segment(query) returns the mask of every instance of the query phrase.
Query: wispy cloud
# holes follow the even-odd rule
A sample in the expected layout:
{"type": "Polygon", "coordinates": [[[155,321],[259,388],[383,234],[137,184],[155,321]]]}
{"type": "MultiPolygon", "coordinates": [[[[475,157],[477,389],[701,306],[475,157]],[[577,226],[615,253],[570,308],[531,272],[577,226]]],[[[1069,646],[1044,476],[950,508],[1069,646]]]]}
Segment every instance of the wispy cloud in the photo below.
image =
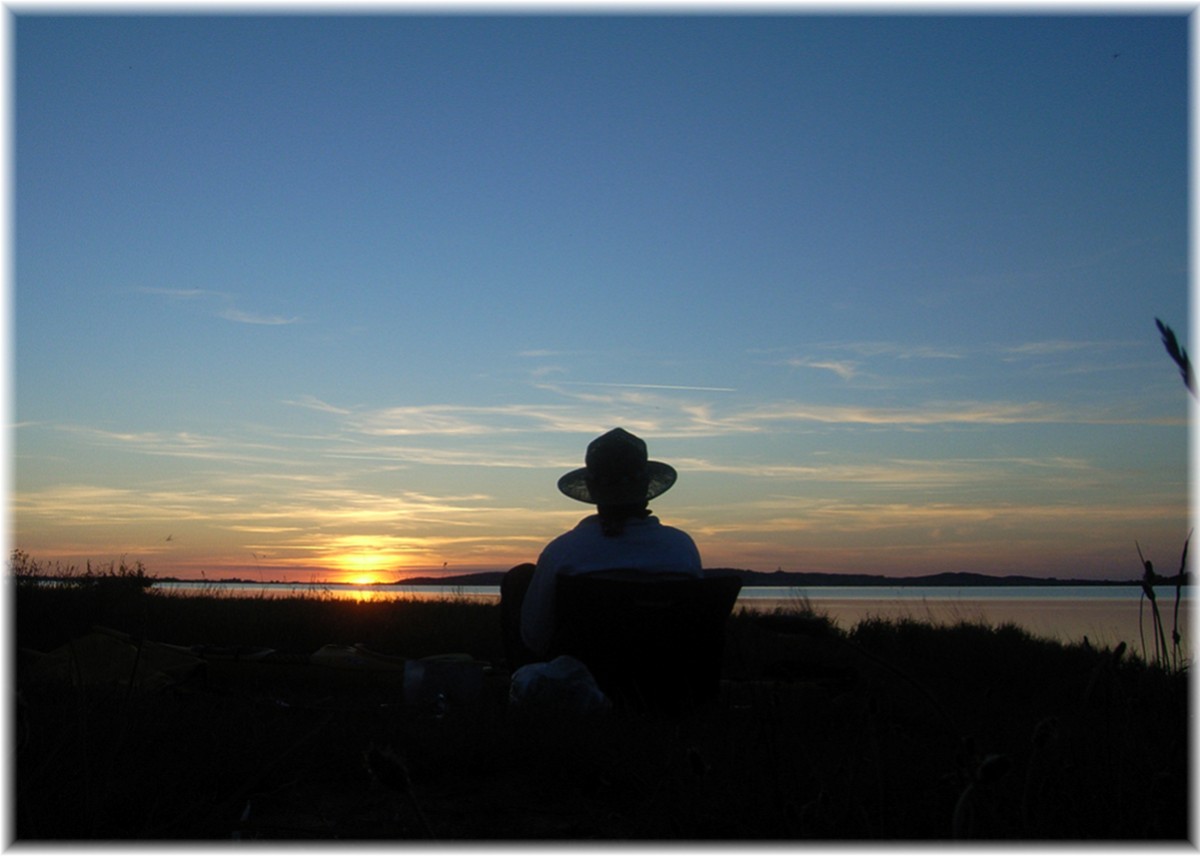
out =
{"type": "Polygon", "coordinates": [[[137,290],[144,294],[155,295],[184,300],[211,298],[226,300],[230,297],[227,293],[203,289],[186,288],[142,287],[137,290]]]}
{"type": "Polygon", "coordinates": [[[342,415],[348,415],[353,413],[350,409],[334,406],[323,401],[314,396],[305,394],[295,400],[284,400],[283,403],[287,405],[291,405],[312,410],[342,415]]]}
{"type": "Polygon", "coordinates": [[[900,385],[927,384],[932,380],[925,374],[932,372],[927,362],[959,361],[969,356],[969,350],[929,344],[917,344],[887,341],[836,341],[808,344],[801,349],[752,350],[768,357],[765,363],[775,366],[829,371],[845,382],[852,382],[856,390],[893,389],[900,385]],[[914,367],[919,367],[922,377],[913,376],[914,367]]]}
{"type": "Polygon", "coordinates": [[[348,430],[374,436],[432,435],[437,436],[479,436],[511,434],[521,432],[592,432],[607,421],[589,414],[572,405],[518,404],[479,407],[448,404],[431,404],[420,406],[402,406],[379,409],[357,413],[345,424],[348,430]]]}
{"type": "Polygon", "coordinates": [[[219,302],[225,306],[211,311],[214,316],[241,324],[276,326],[296,324],[302,321],[300,317],[287,317],[279,315],[268,315],[244,311],[235,306],[238,297],[230,293],[220,291],[194,288],[148,287],[142,287],[137,290],[143,294],[165,297],[169,299],[190,301],[207,300],[214,304],[219,302]]]}
{"type": "Polygon", "coordinates": [[[260,463],[278,465],[294,464],[304,461],[292,447],[275,442],[213,436],[184,431],[171,432],[149,431],[127,432],[114,431],[81,425],[55,425],[54,430],[70,434],[98,446],[119,447],[145,455],[186,458],[221,462],[260,463]]]}
{"type": "Polygon", "coordinates": [[[1133,347],[1139,345],[1136,341],[1094,341],[1058,339],[1054,340],[1032,341],[1010,346],[999,347],[999,351],[1005,356],[1026,357],[1034,357],[1091,351],[1112,351],[1117,349],[1133,347]]]}
{"type": "Polygon", "coordinates": [[[860,359],[882,359],[900,361],[928,360],[955,361],[975,357],[999,357],[1004,360],[1090,352],[1107,352],[1139,346],[1137,341],[1052,339],[1014,344],[976,344],[952,346],[906,343],[894,341],[848,341],[811,344],[802,355],[783,359],[781,363],[790,366],[829,369],[846,378],[859,374],[864,369],[861,361],[840,357],[848,354],[860,359]]]}
{"type": "Polygon", "coordinates": [[[1036,355],[1059,354],[1069,352],[1076,352],[1086,349],[1094,348],[1097,344],[1085,341],[1051,340],[1024,343],[1012,346],[1002,347],[1001,351],[1006,354],[1019,355],[1036,355]]]}
{"type": "Polygon", "coordinates": [[[379,444],[344,444],[328,450],[322,455],[331,459],[360,460],[443,467],[540,469],[550,467],[570,467],[578,464],[573,460],[548,458],[545,448],[487,445],[477,449],[458,445],[444,447],[379,444]]]}
{"type": "Polygon", "coordinates": [[[720,461],[702,458],[678,457],[671,461],[681,472],[696,474],[708,473],[756,478],[805,481],[805,485],[828,484],[865,484],[909,490],[913,488],[1005,486],[1007,490],[1017,486],[1034,485],[1043,488],[1086,488],[1096,486],[1102,475],[1086,460],[1064,457],[1027,457],[904,459],[884,456],[869,462],[819,462],[802,464],[770,462],[720,461]]]}
{"type": "Polygon", "coordinates": [[[633,432],[661,437],[714,437],[766,432],[791,432],[809,425],[814,427],[839,424],[913,431],[944,426],[1002,426],[1020,424],[1138,425],[1180,425],[1184,417],[1141,412],[1118,404],[1076,405],[1035,401],[935,400],[903,407],[780,400],[759,404],[712,402],[701,398],[676,395],[710,393],[707,388],[682,390],[637,386],[568,386],[545,384],[539,388],[565,396],[566,402],[550,404],[514,404],[484,407],[438,404],[384,408],[349,414],[343,428],[348,432],[371,436],[442,436],[475,437],[521,433],[587,433],[613,426],[624,426],[633,432]]]}
{"type": "MultiPolygon", "coordinates": [[[[1059,419],[1044,403],[1017,407],[1010,403],[998,403],[984,415],[974,403],[951,403],[944,409],[931,400],[939,391],[959,393],[974,379],[973,389],[1002,388],[1012,391],[1035,374],[1076,375],[1133,370],[1141,365],[1122,352],[1132,345],[1126,342],[1058,339],[1017,343],[977,343],[955,346],[876,340],[829,342],[810,345],[789,356],[786,350],[774,351],[775,360],[767,359],[767,364],[832,372],[847,388],[858,392],[857,403],[841,408],[826,406],[808,416],[814,422],[847,421],[853,423],[902,423],[912,427],[942,423],[979,422],[991,424],[1012,421],[1022,411],[1021,421],[1045,422],[1059,419]],[[901,391],[911,392],[905,399],[914,405],[889,413],[878,409],[874,392],[887,392],[887,399],[895,402],[901,391]]],[[[1116,399],[1102,415],[1099,403],[1088,416],[1072,411],[1064,405],[1059,411],[1065,422],[1127,422],[1116,399]]],[[[1071,400],[1083,399],[1082,392],[1071,400]]]]}
{"type": "Polygon", "coordinates": [[[1149,415],[1127,414],[1117,410],[1092,407],[1078,407],[1034,401],[1026,402],[996,401],[949,401],[930,403],[908,407],[879,407],[848,405],[823,405],[800,403],[778,403],[748,410],[740,417],[745,423],[759,425],[783,422],[799,422],[908,427],[922,427],[940,425],[996,425],[1053,423],[1102,425],[1109,424],[1175,425],[1185,423],[1181,418],[1149,415]]]}
{"type": "Polygon", "coordinates": [[[818,360],[807,358],[793,358],[785,362],[788,366],[830,370],[844,380],[850,380],[858,374],[858,363],[850,361],[818,360]]]}
{"type": "Polygon", "coordinates": [[[563,381],[558,381],[556,385],[588,387],[620,388],[658,390],[713,392],[735,392],[736,388],[722,387],[637,383],[611,382],[563,381]]]}
{"type": "Polygon", "coordinates": [[[15,494],[12,510],[29,547],[36,548],[43,535],[52,533],[57,557],[95,558],[98,552],[120,554],[135,548],[140,556],[175,556],[174,562],[216,569],[276,570],[288,576],[323,567],[343,571],[347,554],[382,555],[363,559],[379,563],[382,569],[418,563],[440,566],[443,560],[477,566],[534,557],[549,534],[567,529],[578,517],[578,511],[504,505],[483,493],[374,492],[356,487],[327,482],[302,487],[289,493],[204,490],[184,491],[92,484],[65,485],[15,494]],[[183,557],[190,547],[203,547],[203,556],[183,557]],[[82,539],[73,547],[61,535],[65,532],[82,539]],[[146,542],[145,533],[158,529],[158,539],[146,542]]]}
{"type": "Polygon", "coordinates": [[[237,323],[267,326],[278,326],[295,324],[302,320],[298,317],[286,317],[270,315],[263,315],[245,312],[237,309],[227,309],[217,314],[222,318],[237,323]]]}
{"type": "Polygon", "coordinates": [[[12,499],[14,515],[23,519],[35,517],[51,520],[60,524],[96,526],[156,522],[173,523],[207,521],[239,501],[238,497],[232,494],[181,490],[152,491],[117,487],[78,484],[52,487],[37,491],[17,492],[12,499]]]}
{"type": "Polygon", "coordinates": [[[263,486],[258,493],[219,487],[220,481],[203,490],[159,489],[93,484],[69,484],[16,493],[13,499],[14,512],[21,517],[39,516],[67,524],[100,526],[143,522],[203,522],[213,526],[265,534],[317,528],[357,527],[364,523],[386,523],[398,530],[419,529],[424,522],[453,523],[457,514],[459,524],[479,526],[479,514],[501,509],[487,493],[436,494],[403,489],[386,494],[338,484],[334,477],[281,494],[263,486]]]}
{"type": "MultiPolygon", "coordinates": [[[[1090,351],[1109,351],[1139,346],[1139,342],[1128,340],[1074,340],[1062,338],[1025,342],[1016,344],[984,343],[961,344],[952,346],[891,341],[838,341],[813,344],[808,348],[808,354],[835,355],[849,353],[862,358],[885,358],[899,360],[960,360],[975,356],[992,356],[999,355],[1032,356],[1090,351]]],[[[808,357],[794,360],[827,360],[808,357]]]]}
{"type": "Polygon", "coordinates": [[[349,428],[368,435],[393,436],[421,435],[458,436],[481,435],[495,433],[502,430],[493,419],[514,413],[512,408],[487,408],[444,405],[402,406],[374,410],[356,415],[349,428]]]}
{"type": "Polygon", "coordinates": [[[929,344],[916,344],[891,341],[847,341],[819,344],[814,344],[814,351],[848,352],[864,357],[886,357],[901,360],[925,359],[930,360],[956,360],[964,357],[968,353],[961,347],[948,347],[929,344]]]}
{"type": "MultiPolygon", "coordinates": [[[[1000,504],[975,504],[947,501],[927,503],[901,502],[876,503],[825,498],[768,499],[753,505],[743,505],[749,515],[712,525],[710,533],[740,532],[747,533],[801,533],[823,535],[840,532],[866,538],[870,533],[927,528],[944,530],[955,526],[986,525],[993,532],[1019,528],[1026,532],[1035,525],[1063,527],[1082,534],[1098,534],[1097,524],[1134,523],[1176,518],[1179,514],[1178,507],[1167,503],[1142,505],[1066,503],[1044,504],[1022,503],[1000,504]]],[[[928,535],[918,532],[913,535],[925,541],[928,535]]]]}

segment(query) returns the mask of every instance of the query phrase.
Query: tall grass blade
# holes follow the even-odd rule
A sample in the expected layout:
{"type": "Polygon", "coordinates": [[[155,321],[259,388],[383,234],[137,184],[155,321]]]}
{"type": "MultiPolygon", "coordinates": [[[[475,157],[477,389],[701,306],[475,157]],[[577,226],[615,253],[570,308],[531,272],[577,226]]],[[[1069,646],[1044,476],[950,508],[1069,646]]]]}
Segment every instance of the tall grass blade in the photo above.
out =
{"type": "MultiPolygon", "coordinates": [[[[1166,646],[1165,627],[1161,617],[1154,589],[1155,582],[1159,580],[1159,576],[1155,572],[1151,561],[1146,560],[1141,552],[1140,545],[1135,541],[1140,558],[1143,564],[1144,571],[1141,583],[1143,596],[1149,600],[1151,606],[1152,624],[1152,638],[1154,645],[1154,662],[1163,667],[1169,667],[1171,650],[1166,646]]],[[[1139,632],[1141,632],[1141,611],[1139,607],[1139,632]]],[[[1144,636],[1142,640],[1143,653],[1145,653],[1144,636]]]]}
{"type": "Polygon", "coordinates": [[[1176,581],[1176,588],[1174,608],[1172,637],[1173,647],[1174,669],[1179,670],[1183,664],[1182,645],[1179,630],[1179,609],[1181,598],[1181,593],[1185,575],[1188,546],[1190,542],[1191,532],[1189,532],[1182,549],[1179,572],[1176,581]]]}
{"type": "Polygon", "coordinates": [[[1180,346],[1173,330],[1156,317],[1155,321],[1162,338],[1163,345],[1168,354],[1178,366],[1185,385],[1195,396],[1196,393],[1192,369],[1189,357],[1185,349],[1180,346]]]}

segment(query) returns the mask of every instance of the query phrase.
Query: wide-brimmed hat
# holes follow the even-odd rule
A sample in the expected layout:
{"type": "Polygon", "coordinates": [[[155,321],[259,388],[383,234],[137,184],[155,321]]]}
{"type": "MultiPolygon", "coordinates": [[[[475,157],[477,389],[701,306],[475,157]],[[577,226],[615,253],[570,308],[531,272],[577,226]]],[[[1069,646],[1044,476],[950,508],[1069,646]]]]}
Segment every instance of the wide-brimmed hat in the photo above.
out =
{"type": "Polygon", "coordinates": [[[677,479],[677,472],[670,465],[648,459],[646,444],[642,439],[620,428],[616,428],[595,439],[588,445],[585,458],[586,466],[563,475],[558,482],[558,489],[570,498],[592,504],[632,504],[643,503],[667,491],[677,479]]]}

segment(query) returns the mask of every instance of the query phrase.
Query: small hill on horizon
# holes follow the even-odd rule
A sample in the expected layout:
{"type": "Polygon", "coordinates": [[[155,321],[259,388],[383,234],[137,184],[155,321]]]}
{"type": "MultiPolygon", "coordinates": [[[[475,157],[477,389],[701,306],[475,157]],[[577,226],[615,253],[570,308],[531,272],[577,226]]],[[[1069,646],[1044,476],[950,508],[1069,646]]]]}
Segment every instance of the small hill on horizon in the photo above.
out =
{"type": "MultiPolygon", "coordinates": [[[[787,572],[779,571],[771,573],[728,568],[706,568],[706,574],[735,574],[740,576],[746,587],[838,587],[873,586],[879,587],[914,586],[923,587],[1096,586],[1139,585],[1141,580],[1110,580],[1046,577],[1019,575],[996,576],[965,571],[948,572],[912,577],[894,577],[875,574],[809,572],[787,572]]],[[[417,586],[422,585],[447,586],[498,586],[505,574],[502,570],[469,574],[457,574],[441,576],[420,576],[397,579],[393,584],[417,586]]],[[[1164,577],[1158,582],[1162,584],[1174,584],[1177,577],[1164,577]]]]}

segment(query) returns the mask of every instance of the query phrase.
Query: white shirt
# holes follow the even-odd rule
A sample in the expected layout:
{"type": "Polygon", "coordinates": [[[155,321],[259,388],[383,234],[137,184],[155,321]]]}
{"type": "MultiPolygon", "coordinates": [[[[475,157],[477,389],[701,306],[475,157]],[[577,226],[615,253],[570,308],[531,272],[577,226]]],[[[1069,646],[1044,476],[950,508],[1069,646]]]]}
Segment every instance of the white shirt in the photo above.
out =
{"type": "Polygon", "coordinates": [[[650,574],[666,572],[691,573],[699,577],[703,573],[699,552],[692,538],[681,530],[661,524],[656,516],[626,519],[622,533],[611,538],[603,535],[599,515],[591,515],[580,521],[575,528],[557,537],[546,546],[538,560],[535,573],[523,602],[520,628],[523,640],[535,653],[544,654],[550,645],[554,630],[555,581],[558,574],[575,575],[609,570],[634,569],[650,574]]]}

